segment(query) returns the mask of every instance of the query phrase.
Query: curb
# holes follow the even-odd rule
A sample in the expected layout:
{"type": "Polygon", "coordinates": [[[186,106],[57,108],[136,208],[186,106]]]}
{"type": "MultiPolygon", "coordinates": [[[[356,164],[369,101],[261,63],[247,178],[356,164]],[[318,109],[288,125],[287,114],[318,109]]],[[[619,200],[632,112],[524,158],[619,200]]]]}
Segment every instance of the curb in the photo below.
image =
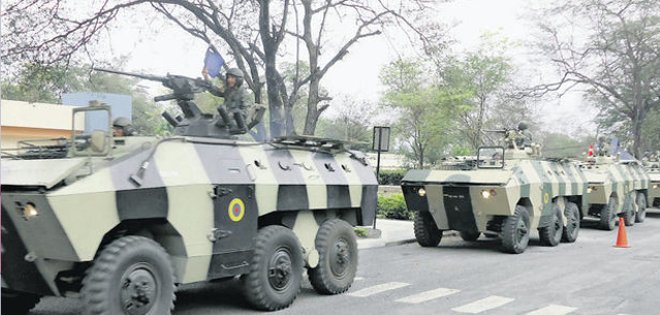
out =
{"type": "MultiPolygon", "coordinates": [[[[415,241],[417,240],[413,237],[409,238],[401,239],[390,241],[382,241],[378,239],[372,239],[364,238],[358,239],[358,249],[365,249],[378,248],[398,246],[417,242],[415,241]]],[[[445,237],[458,237],[459,233],[456,231],[447,231],[442,235],[445,237]]]]}

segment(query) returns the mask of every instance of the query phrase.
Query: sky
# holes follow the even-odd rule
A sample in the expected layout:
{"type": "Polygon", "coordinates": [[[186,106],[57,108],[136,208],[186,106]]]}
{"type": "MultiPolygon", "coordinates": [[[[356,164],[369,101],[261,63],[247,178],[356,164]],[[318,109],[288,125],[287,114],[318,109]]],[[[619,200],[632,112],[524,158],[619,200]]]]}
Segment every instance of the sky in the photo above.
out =
{"type": "MultiPolygon", "coordinates": [[[[526,17],[528,10],[528,1],[518,0],[457,0],[447,3],[439,3],[434,14],[440,23],[452,25],[449,34],[457,42],[453,49],[458,51],[473,49],[479,45],[481,36],[485,33],[495,33],[500,37],[519,44],[517,50],[508,52],[516,64],[523,70],[539,67],[531,61],[530,51],[526,47],[533,38],[535,27],[526,17]]],[[[191,37],[177,27],[161,19],[153,18],[143,21],[151,27],[145,28],[135,27],[135,24],[118,27],[105,38],[111,48],[110,54],[115,56],[130,55],[125,70],[149,72],[155,74],[173,73],[191,76],[200,76],[206,45],[202,42],[191,37]]],[[[402,38],[390,35],[366,39],[355,45],[344,59],[332,68],[321,83],[334,96],[345,95],[377,103],[383,90],[378,77],[381,68],[388,63],[401,57],[415,54],[402,38]]],[[[540,103],[536,109],[542,119],[542,130],[575,134],[585,129],[596,129],[591,121],[596,113],[595,108],[585,105],[579,92],[573,92],[561,97],[551,98],[540,103]]],[[[332,31],[342,33],[342,27],[335,25],[332,31]]],[[[332,115],[332,108],[328,113],[332,115]]]]}

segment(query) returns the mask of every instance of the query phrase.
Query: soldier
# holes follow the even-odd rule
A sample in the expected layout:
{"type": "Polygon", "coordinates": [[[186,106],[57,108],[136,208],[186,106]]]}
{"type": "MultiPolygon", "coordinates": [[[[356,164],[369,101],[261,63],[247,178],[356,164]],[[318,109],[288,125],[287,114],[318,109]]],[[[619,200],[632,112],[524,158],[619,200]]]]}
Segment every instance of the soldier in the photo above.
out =
{"type": "Polygon", "coordinates": [[[532,142],[533,141],[531,132],[528,129],[528,125],[524,122],[520,122],[517,128],[521,135],[522,136],[517,139],[516,140],[516,145],[520,147],[526,147],[531,146],[532,142]]]}
{"type": "Polygon", "coordinates": [[[135,132],[130,121],[125,117],[117,117],[113,122],[113,137],[120,137],[133,136],[135,132]]]}
{"type": "MultiPolygon", "coordinates": [[[[220,127],[227,127],[231,125],[237,126],[229,131],[233,134],[239,134],[247,132],[247,110],[254,105],[254,99],[249,91],[243,87],[244,75],[240,69],[236,68],[231,68],[227,70],[224,85],[214,90],[209,90],[213,95],[224,98],[224,104],[218,106],[218,110],[220,118],[216,124],[220,127]],[[230,117],[233,118],[235,123],[231,123],[230,117]]],[[[208,72],[205,67],[202,73],[205,79],[209,80],[208,72]]]]}
{"type": "Polygon", "coordinates": [[[609,156],[610,154],[610,145],[608,139],[604,136],[599,136],[597,140],[597,146],[596,155],[599,156],[609,156]]]}

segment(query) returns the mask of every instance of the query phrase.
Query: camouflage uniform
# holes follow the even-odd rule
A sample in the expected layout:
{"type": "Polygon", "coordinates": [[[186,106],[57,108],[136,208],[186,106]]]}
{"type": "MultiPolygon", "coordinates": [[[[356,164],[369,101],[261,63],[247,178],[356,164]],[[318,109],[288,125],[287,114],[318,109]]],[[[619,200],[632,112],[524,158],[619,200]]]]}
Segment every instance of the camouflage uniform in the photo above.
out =
{"type": "Polygon", "coordinates": [[[237,84],[233,87],[228,87],[226,78],[221,89],[213,90],[210,92],[219,97],[224,97],[224,103],[218,107],[218,110],[222,119],[226,125],[235,125],[240,129],[246,129],[246,122],[248,110],[254,105],[254,99],[251,93],[242,85],[243,81],[243,72],[237,68],[232,68],[227,71],[227,76],[231,75],[237,77],[237,84]],[[232,123],[232,117],[234,121],[232,123]]]}

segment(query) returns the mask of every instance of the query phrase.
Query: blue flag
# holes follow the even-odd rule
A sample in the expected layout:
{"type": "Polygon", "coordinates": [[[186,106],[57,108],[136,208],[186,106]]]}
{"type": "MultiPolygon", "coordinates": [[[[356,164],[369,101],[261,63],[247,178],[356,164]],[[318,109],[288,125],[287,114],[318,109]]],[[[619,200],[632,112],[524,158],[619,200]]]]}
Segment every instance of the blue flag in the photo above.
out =
{"type": "Polygon", "coordinates": [[[207,50],[204,62],[205,68],[207,69],[209,76],[214,78],[218,76],[222,67],[226,62],[220,54],[215,52],[209,47],[207,50]]]}

